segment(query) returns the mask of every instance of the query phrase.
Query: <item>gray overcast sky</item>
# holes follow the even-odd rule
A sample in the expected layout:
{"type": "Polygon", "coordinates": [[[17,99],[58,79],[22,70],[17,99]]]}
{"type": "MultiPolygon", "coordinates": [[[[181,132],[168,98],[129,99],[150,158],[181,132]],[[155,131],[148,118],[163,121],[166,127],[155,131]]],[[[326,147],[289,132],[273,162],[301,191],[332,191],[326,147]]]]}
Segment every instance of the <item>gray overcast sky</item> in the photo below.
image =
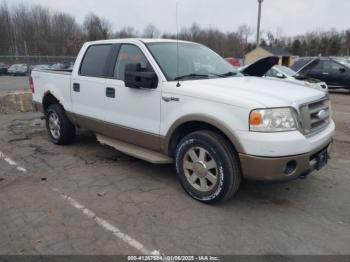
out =
{"type": "MultiPolygon", "coordinates": [[[[41,4],[50,8],[66,12],[76,17],[78,22],[82,22],[85,15],[92,12],[109,20],[113,24],[113,29],[117,30],[124,26],[132,26],[141,31],[147,24],[152,23],[163,32],[176,32],[175,19],[175,12],[176,0],[62,0],[9,0],[6,2],[10,4],[23,3],[36,3],[41,4]]],[[[274,32],[280,31],[284,35],[294,35],[317,29],[325,29],[336,28],[339,30],[350,28],[350,0],[264,0],[263,7],[262,30],[266,31],[270,30],[274,32]]],[[[215,27],[225,31],[230,30],[234,30],[241,24],[247,24],[251,26],[255,29],[256,25],[257,7],[257,0],[177,0],[179,3],[179,28],[191,25],[194,21],[204,27],[209,26],[215,27]]]]}

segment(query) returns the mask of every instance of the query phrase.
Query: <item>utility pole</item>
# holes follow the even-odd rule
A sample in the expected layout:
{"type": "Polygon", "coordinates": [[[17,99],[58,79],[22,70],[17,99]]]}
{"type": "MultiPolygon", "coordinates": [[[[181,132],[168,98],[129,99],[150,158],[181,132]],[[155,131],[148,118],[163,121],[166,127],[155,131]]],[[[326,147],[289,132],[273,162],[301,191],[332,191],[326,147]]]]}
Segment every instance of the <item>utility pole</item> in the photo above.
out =
{"type": "Polygon", "coordinates": [[[260,31],[261,15],[261,9],[263,0],[258,0],[259,7],[258,8],[258,15],[257,30],[257,35],[256,44],[258,48],[260,45],[260,31]]]}
{"type": "Polygon", "coordinates": [[[26,41],[24,39],[24,46],[25,56],[28,56],[28,50],[26,41]]]}

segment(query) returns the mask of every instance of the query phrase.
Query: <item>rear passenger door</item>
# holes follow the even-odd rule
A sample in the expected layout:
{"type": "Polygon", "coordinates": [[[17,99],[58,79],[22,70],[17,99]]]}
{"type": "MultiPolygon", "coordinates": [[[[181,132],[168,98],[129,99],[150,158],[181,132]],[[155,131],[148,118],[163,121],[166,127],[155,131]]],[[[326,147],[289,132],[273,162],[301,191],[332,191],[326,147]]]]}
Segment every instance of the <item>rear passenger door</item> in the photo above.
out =
{"type": "Polygon", "coordinates": [[[106,79],[111,53],[112,55],[114,49],[112,44],[99,44],[97,45],[92,45],[88,47],[83,58],[78,72],[72,77],[71,90],[72,108],[74,113],[79,120],[87,123],[88,127],[90,120],[103,120],[105,115],[105,97],[106,79]]]}

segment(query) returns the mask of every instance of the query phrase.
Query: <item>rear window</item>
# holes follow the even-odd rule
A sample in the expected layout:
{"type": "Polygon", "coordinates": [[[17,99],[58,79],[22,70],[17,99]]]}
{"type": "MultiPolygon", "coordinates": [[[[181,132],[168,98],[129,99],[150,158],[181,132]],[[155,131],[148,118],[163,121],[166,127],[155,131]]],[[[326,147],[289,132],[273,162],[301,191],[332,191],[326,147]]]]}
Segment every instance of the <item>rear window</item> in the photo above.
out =
{"type": "Polygon", "coordinates": [[[292,70],[297,71],[298,71],[312,60],[313,59],[300,59],[296,61],[295,61],[293,65],[291,66],[292,70]]]}
{"type": "Polygon", "coordinates": [[[107,61],[108,61],[110,52],[112,48],[112,45],[92,45],[94,46],[90,46],[86,52],[80,67],[80,75],[96,77],[105,77],[105,68],[107,61]]]}

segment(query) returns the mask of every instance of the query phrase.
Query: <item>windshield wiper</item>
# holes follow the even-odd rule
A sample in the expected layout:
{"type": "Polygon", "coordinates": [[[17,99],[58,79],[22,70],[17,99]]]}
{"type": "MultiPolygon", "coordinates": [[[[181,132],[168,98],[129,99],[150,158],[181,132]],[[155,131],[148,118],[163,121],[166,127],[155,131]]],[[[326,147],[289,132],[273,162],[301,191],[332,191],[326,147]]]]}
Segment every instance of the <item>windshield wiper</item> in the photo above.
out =
{"type": "Polygon", "coordinates": [[[234,76],[238,74],[235,72],[229,71],[231,72],[223,73],[225,74],[220,74],[221,77],[225,77],[234,76]]]}
{"type": "Polygon", "coordinates": [[[234,76],[238,74],[235,72],[229,71],[231,72],[229,72],[222,74],[218,74],[210,72],[209,74],[212,75],[223,78],[225,78],[230,76],[234,76]]]}
{"type": "Polygon", "coordinates": [[[203,78],[208,78],[209,76],[210,75],[202,74],[193,74],[195,73],[191,74],[175,77],[177,78],[174,78],[174,80],[179,80],[187,78],[197,78],[197,77],[201,78],[205,77],[203,78]]]}

